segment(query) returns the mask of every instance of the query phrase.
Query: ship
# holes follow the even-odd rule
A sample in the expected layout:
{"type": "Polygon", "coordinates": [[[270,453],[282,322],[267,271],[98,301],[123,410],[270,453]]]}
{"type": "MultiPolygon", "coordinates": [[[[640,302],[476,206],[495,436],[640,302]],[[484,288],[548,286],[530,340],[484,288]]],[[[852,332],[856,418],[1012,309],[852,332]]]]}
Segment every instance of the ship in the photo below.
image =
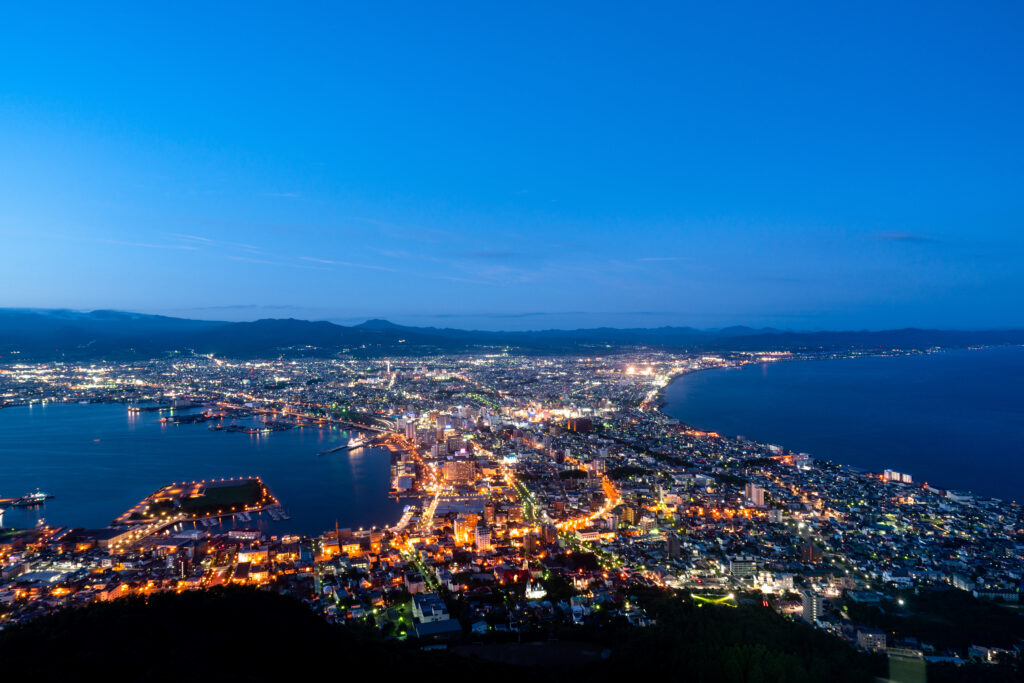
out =
{"type": "Polygon", "coordinates": [[[13,501],[12,505],[16,507],[31,507],[41,505],[47,500],[53,498],[53,494],[44,493],[38,489],[35,492],[27,494],[13,501]]]}
{"type": "Polygon", "coordinates": [[[354,439],[351,439],[344,445],[329,449],[317,454],[321,456],[346,450],[353,450],[362,447],[368,443],[369,439],[362,437],[358,437],[354,439]]]}

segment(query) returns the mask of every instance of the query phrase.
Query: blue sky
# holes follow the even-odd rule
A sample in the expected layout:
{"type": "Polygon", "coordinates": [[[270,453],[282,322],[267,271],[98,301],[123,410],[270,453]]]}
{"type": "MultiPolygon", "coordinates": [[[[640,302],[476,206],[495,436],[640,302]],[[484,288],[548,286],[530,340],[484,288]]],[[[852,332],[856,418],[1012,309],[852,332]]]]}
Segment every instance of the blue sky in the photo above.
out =
{"type": "Polygon", "coordinates": [[[410,324],[505,328],[751,324],[792,328],[991,327],[1024,325],[1024,128],[1024,10],[1019,3],[586,3],[237,4],[134,3],[91,11],[80,5],[6,7],[0,34],[0,306],[121,309],[202,318],[300,317],[350,322],[378,316],[410,324]]]}

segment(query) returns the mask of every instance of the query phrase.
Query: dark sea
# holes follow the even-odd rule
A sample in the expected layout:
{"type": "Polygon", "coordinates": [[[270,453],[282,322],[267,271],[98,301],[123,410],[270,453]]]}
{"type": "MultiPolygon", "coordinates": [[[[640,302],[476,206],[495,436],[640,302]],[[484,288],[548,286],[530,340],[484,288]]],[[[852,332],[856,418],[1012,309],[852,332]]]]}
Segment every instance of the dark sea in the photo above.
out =
{"type": "Polygon", "coordinates": [[[1024,496],[1024,347],[1005,347],[979,350],[959,350],[924,355],[785,362],[697,372],[678,378],[665,391],[665,413],[695,427],[773,444],[821,458],[874,471],[890,469],[911,474],[915,481],[1020,502],[1024,496]]]}
{"type": "Polygon", "coordinates": [[[8,508],[2,526],[26,527],[43,517],[48,524],[94,528],[108,525],[114,518],[162,486],[177,481],[259,475],[292,518],[274,523],[265,514],[242,526],[260,525],[269,534],[301,533],[316,534],[338,525],[351,528],[391,525],[400,518],[402,505],[387,497],[390,484],[390,453],[384,448],[367,448],[318,456],[321,451],[347,443],[350,434],[346,430],[306,428],[260,435],[211,431],[206,424],[164,426],[156,413],[131,414],[123,404],[53,404],[0,409],[0,498],[18,497],[38,488],[56,496],[42,507],[31,509],[8,508]]]}

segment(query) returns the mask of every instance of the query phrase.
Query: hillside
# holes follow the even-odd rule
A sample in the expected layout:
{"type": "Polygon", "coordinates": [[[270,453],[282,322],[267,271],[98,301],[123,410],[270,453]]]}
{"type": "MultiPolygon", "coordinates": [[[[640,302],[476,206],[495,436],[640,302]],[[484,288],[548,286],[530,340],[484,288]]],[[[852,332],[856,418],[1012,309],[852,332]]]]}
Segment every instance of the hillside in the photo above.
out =
{"type": "Polygon", "coordinates": [[[100,359],[149,358],[174,353],[208,353],[237,357],[300,356],[327,356],[343,352],[359,355],[410,355],[507,348],[526,353],[561,353],[643,346],[674,350],[718,351],[769,350],[815,350],[959,347],[978,345],[1024,344],[1024,330],[963,331],[907,329],[881,331],[830,331],[800,332],[740,327],[710,330],[681,327],[515,331],[486,331],[404,326],[377,319],[348,327],[331,322],[290,319],[265,319],[249,322],[206,321],[111,311],[78,312],[58,310],[0,309],[0,362],[12,360],[100,359]]]}

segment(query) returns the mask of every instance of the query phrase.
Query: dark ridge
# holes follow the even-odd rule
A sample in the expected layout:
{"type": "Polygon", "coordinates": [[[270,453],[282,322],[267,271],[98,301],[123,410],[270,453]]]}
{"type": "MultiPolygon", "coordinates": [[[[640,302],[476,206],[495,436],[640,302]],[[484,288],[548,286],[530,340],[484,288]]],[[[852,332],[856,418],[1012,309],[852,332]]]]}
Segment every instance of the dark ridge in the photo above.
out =
{"type": "Polygon", "coordinates": [[[263,319],[251,322],[206,321],[103,310],[85,313],[63,310],[0,309],[0,362],[12,360],[60,360],[150,358],[175,353],[211,353],[238,357],[329,356],[340,353],[368,355],[448,353],[505,347],[528,353],[572,353],[634,347],[711,352],[770,350],[808,351],[910,349],[1015,344],[1024,344],[1024,329],[965,331],[909,329],[878,331],[828,331],[798,332],[737,326],[716,330],[699,330],[692,327],[557,329],[509,332],[402,326],[382,319],[372,319],[351,327],[329,322],[292,319],[263,319]]]}
{"type": "Polygon", "coordinates": [[[357,624],[347,627],[329,625],[299,600],[272,592],[236,587],[182,593],[162,593],[69,609],[0,631],[0,665],[6,678],[73,683],[101,678],[118,681],[171,681],[366,680],[537,681],[677,680],[681,671],[689,681],[760,681],[764,683],[808,683],[825,680],[837,683],[869,683],[881,663],[856,651],[829,635],[785,619],[766,608],[756,606],[696,608],[692,603],[669,594],[640,588],[635,596],[658,621],[648,628],[632,627],[621,617],[599,627],[574,627],[524,636],[522,645],[511,636],[457,636],[454,645],[468,646],[466,657],[448,652],[423,652],[420,641],[383,640],[376,630],[357,624]],[[545,662],[529,652],[547,645],[554,634],[559,642],[585,644],[606,656],[598,660],[562,655],[559,662],[545,662]],[[481,651],[472,643],[486,639],[489,647],[481,651]]]}

